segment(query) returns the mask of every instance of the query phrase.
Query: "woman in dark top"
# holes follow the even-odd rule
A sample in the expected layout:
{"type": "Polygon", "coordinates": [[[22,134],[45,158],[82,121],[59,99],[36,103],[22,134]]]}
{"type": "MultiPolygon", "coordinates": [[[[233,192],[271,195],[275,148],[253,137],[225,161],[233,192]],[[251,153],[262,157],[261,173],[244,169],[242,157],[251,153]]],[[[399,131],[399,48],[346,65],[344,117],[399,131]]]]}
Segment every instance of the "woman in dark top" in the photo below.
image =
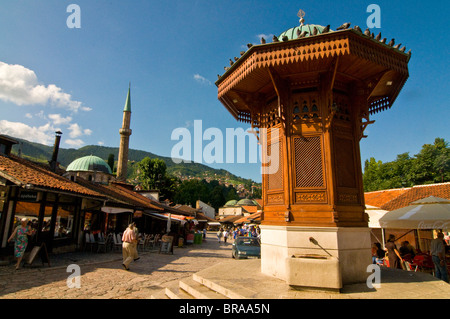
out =
{"type": "Polygon", "coordinates": [[[385,246],[388,253],[389,267],[392,268],[402,269],[401,264],[401,259],[400,254],[394,242],[395,242],[395,236],[391,234],[385,246]]]}

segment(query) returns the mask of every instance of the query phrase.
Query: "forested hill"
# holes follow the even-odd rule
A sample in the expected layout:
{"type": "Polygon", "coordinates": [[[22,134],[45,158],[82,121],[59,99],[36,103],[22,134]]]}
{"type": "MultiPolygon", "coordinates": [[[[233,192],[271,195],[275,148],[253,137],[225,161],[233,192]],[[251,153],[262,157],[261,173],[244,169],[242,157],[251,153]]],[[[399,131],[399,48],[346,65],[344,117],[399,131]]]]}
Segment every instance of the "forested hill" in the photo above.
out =
{"type": "MultiPolygon", "coordinates": [[[[146,157],[163,159],[167,166],[167,172],[174,175],[184,177],[190,176],[203,178],[208,176],[216,179],[229,180],[240,183],[248,183],[253,181],[235,175],[223,169],[215,169],[199,163],[183,163],[177,164],[173,162],[171,158],[157,155],[147,151],[129,149],[129,161],[134,162],[139,162],[146,157]]],[[[110,154],[113,154],[115,161],[117,161],[119,148],[90,145],[77,149],[71,149],[59,148],[58,161],[62,167],[66,167],[74,160],[83,156],[94,155],[99,157],[107,161],[110,154]]],[[[35,160],[47,163],[51,159],[53,151],[53,146],[47,146],[42,144],[30,142],[20,138],[10,137],[21,143],[13,146],[13,153],[17,155],[21,148],[21,156],[31,160],[35,160]]],[[[129,176],[134,174],[134,165],[131,163],[129,171],[129,176]]]]}

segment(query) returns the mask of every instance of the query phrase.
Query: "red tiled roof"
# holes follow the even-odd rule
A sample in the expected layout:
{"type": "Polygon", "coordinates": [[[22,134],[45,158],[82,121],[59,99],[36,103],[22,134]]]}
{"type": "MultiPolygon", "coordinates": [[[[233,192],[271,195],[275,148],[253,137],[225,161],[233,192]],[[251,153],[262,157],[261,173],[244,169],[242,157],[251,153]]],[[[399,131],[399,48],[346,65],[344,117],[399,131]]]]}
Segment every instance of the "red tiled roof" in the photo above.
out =
{"type": "Polygon", "coordinates": [[[205,220],[209,222],[213,222],[218,221],[207,216],[200,212],[199,211],[196,215],[196,219],[200,221],[204,221],[205,220]]]}
{"type": "Polygon", "coordinates": [[[432,196],[438,197],[450,200],[450,182],[445,183],[435,184],[415,186],[411,188],[407,191],[401,194],[387,203],[381,206],[382,209],[390,211],[404,207],[417,200],[432,196]]]}
{"type": "Polygon", "coordinates": [[[411,188],[404,188],[400,189],[396,189],[384,190],[370,192],[366,192],[364,195],[365,200],[365,204],[377,207],[380,207],[386,204],[392,200],[410,189],[411,188]]]}
{"type": "Polygon", "coordinates": [[[185,205],[175,205],[173,208],[183,211],[192,215],[199,211],[195,208],[185,205]]]}
{"type": "Polygon", "coordinates": [[[258,209],[258,207],[256,206],[241,206],[243,209],[249,213],[256,213],[258,209]]]}
{"type": "Polygon", "coordinates": [[[260,222],[261,220],[261,212],[257,212],[257,213],[252,214],[241,218],[235,221],[234,220],[234,224],[237,224],[249,222],[260,222]]]}
{"type": "Polygon", "coordinates": [[[439,197],[441,198],[450,199],[450,182],[446,183],[433,184],[425,185],[421,185],[408,188],[385,190],[371,192],[367,192],[364,194],[366,206],[367,205],[378,207],[384,210],[390,211],[404,207],[409,206],[411,202],[431,196],[439,197]]]}
{"type": "Polygon", "coordinates": [[[6,156],[0,156],[0,175],[15,184],[22,187],[28,184],[30,184],[38,188],[67,192],[80,195],[104,198],[103,194],[102,194],[78,184],[46,169],[41,165],[32,162],[12,155],[6,156]]]}
{"type": "Polygon", "coordinates": [[[237,220],[243,217],[239,215],[229,215],[231,216],[227,216],[219,220],[217,220],[221,223],[230,222],[228,223],[233,223],[237,220]]]}

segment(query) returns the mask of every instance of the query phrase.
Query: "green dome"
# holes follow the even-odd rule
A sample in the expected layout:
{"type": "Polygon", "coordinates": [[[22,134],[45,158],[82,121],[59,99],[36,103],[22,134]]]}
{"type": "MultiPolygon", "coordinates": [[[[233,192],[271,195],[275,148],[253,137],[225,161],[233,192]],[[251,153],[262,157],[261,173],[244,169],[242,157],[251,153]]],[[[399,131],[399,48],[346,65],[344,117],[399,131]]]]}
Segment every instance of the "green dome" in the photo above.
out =
{"type": "Polygon", "coordinates": [[[318,31],[318,35],[319,33],[320,35],[325,27],[320,25],[310,24],[304,24],[306,25],[301,25],[287,30],[281,34],[278,38],[281,42],[283,36],[287,36],[289,40],[293,40],[298,38],[297,31],[299,29],[300,29],[300,33],[307,30],[308,34],[307,33],[306,37],[310,36],[313,32],[314,27],[316,27],[318,31]]]}
{"type": "Polygon", "coordinates": [[[231,200],[227,202],[226,201],[225,206],[235,206],[237,204],[237,200],[231,200]]]}
{"type": "Polygon", "coordinates": [[[242,199],[237,202],[237,205],[242,206],[256,206],[255,202],[253,200],[247,199],[242,199]]]}
{"type": "Polygon", "coordinates": [[[91,155],[90,156],[86,156],[75,160],[71,163],[67,167],[66,171],[93,171],[102,172],[110,174],[112,174],[111,168],[109,166],[104,160],[99,157],[91,155]]]}

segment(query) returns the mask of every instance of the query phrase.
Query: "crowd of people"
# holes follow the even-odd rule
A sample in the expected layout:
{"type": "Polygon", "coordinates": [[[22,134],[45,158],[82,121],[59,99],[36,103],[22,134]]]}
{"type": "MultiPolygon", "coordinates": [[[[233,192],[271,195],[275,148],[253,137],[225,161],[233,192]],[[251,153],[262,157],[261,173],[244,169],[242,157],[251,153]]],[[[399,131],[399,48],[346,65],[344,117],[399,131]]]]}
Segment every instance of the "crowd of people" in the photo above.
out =
{"type": "MultiPolygon", "coordinates": [[[[383,250],[380,243],[374,243],[372,247],[372,262],[375,264],[387,266],[390,268],[394,268],[408,270],[412,270],[412,265],[416,264],[415,257],[420,253],[407,241],[401,242],[399,249],[395,243],[396,239],[395,236],[390,234],[383,250]]],[[[420,254],[425,255],[431,259],[434,266],[434,274],[436,278],[449,282],[446,255],[449,249],[447,242],[444,238],[444,234],[442,232],[438,232],[437,237],[431,241],[429,254],[420,254]]]]}
{"type": "Polygon", "coordinates": [[[222,241],[226,244],[229,238],[233,238],[233,242],[237,237],[251,237],[260,238],[260,229],[258,225],[254,226],[242,225],[244,226],[230,227],[226,227],[220,228],[218,232],[217,233],[218,242],[221,243],[222,241]]]}

